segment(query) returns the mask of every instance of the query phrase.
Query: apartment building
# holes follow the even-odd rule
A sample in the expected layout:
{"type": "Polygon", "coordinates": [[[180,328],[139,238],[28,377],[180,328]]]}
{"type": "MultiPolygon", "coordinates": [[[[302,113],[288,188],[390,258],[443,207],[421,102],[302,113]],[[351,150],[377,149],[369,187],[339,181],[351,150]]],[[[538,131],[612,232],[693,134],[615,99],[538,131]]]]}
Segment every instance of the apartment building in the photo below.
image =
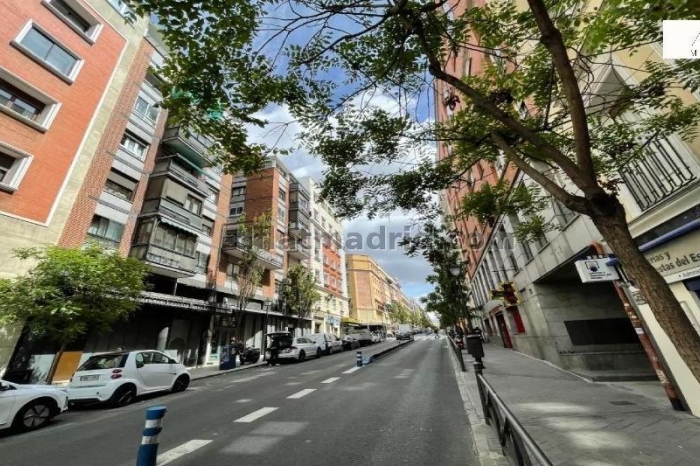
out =
{"type": "MultiPolygon", "coordinates": [[[[103,136],[110,132],[115,109],[119,109],[123,89],[128,85],[134,62],[143,60],[143,41],[149,22],[141,18],[130,24],[125,23],[121,2],[114,0],[33,0],[29,1],[1,0],[4,25],[0,33],[4,45],[0,52],[0,229],[3,239],[0,249],[0,277],[12,277],[31,268],[32,264],[18,260],[12,255],[15,248],[58,243],[70,223],[69,219],[94,159],[104,157],[103,136]]],[[[21,325],[2,329],[0,339],[0,372],[9,364],[21,332],[21,325]]]]}
{"type": "Polygon", "coordinates": [[[394,328],[397,323],[392,321],[389,315],[387,305],[394,303],[400,303],[410,309],[410,301],[402,291],[398,280],[387,273],[371,256],[363,254],[346,254],[346,265],[348,285],[348,294],[350,298],[350,314],[347,323],[365,325],[371,328],[388,330],[394,328]]]}
{"type": "Polygon", "coordinates": [[[347,278],[345,268],[345,253],[342,237],[342,223],[335,213],[333,209],[320,195],[320,186],[310,177],[299,178],[298,183],[310,194],[310,229],[308,235],[308,244],[310,248],[310,267],[313,272],[321,299],[316,303],[313,315],[313,332],[322,332],[340,335],[341,323],[343,318],[349,316],[349,300],[347,292],[347,278]]]}
{"type": "MultiPolygon", "coordinates": [[[[520,244],[514,240],[514,230],[524,218],[514,215],[494,219],[492,227],[477,238],[457,226],[461,244],[470,243],[476,252],[466,253],[473,303],[482,310],[484,328],[505,346],[552,362],[563,368],[596,377],[605,377],[606,372],[631,377],[655,377],[623,306],[629,300],[644,320],[670,376],[692,410],[697,413],[700,407],[690,393],[697,393],[700,388],[632,284],[622,282],[582,283],[573,263],[589,256],[607,252],[600,234],[589,219],[578,215],[552,199],[549,206],[543,214],[547,222],[558,227],[534,243],[520,244]],[[513,305],[491,298],[503,282],[513,282],[520,301],[513,305]]],[[[687,258],[698,239],[698,182],[700,145],[683,143],[676,135],[668,135],[665,139],[650,145],[646,157],[634,162],[619,174],[622,181],[620,197],[626,208],[631,230],[641,248],[650,258],[666,257],[669,265],[662,272],[698,330],[700,320],[697,279],[700,269],[687,258]]],[[[616,52],[607,66],[598,66],[593,80],[598,88],[591,91],[612,95],[626,84],[634,84],[636,78],[625,69],[642,69],[644,60],[662,60],[660,44],[645,45],[635,56],[616,52]]],[[[513,184],[533,184],[529,178],[514,172],[513,184]]],[[[696,102],[699,96],[676,90],[687,103],[696,102]]],[[[633,122],[634,115],[621,113],[609,116],[633,122]]],[[[443,193],[441,204],[449,209],[451,202],[448,193],[443,193]]],[[[536,111],[517,101],[517,109],[522,112],[536,111]]],[[[438,110],[439,119],[450,118],[446,110],[438,110]]],[[[600,7],[600,2],[587,2],[586,8],[600,7]]],[[[520,8],[527,8],[526,2],[516,2],[520,8]]]]}

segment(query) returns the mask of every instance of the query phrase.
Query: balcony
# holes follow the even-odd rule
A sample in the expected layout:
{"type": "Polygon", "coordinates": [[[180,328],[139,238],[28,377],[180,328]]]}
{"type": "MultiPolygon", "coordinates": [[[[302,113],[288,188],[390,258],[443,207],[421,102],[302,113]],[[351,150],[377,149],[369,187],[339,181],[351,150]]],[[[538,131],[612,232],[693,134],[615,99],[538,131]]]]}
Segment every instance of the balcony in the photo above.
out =
{"type": "Polygon", "coordinates": [[[132,247],[129,256],[140,260],[151,266],[156,274],[176,278],[182,278],[196,275],[196,259],[193,257],[188,257],[173,251],[159,247],[153,244],[145,244],[132,247]]]}
{"type": "Polygon", "coordinates": [[[290,257],[300,260],[308,260],[310,257],[310,250],[302,245],[301,243],[295,242],[290,242],[287,247],[287,252],[290,257]]]}
{"type": "Polygon", "coordinates": [[[178,180],[191,189],[205,197],[208,195],[208,189],[205,181],[199,179],[175,161],[178,160],[174,157],[170,157],[166,158],[162,158],[157,160],[151,176],[153,177],[166,174],[178,180]]]}
{"type": "Polygon", "coordinates": [[[300,222],[290,221],[289,224],[289,231],[288,229],[290,235],[299,238],[305,238],[310,235],[310,231],[308,228],[308,226],[300,222]]]}
{"type": "MultiPolygon", "coordinates": [[[[249,251],[251,244],[249,239],[235,235],[228,235],[225,238],[222,248],[223,252],[233,257],[241,259],[245,257],[246,253],[249,251]]],[[[257,263],[266,269],[271,270],[283,269],[283,259],[276,254],[263,249],[258,249],[256,252],[258,259],[257,263]]]]}
{"type": "Polygon", "coordinates": [[[193,233],[198,235],[202,228],[202,218],[167,198],[159,198],[145,201],[142,207],[141,213],[146,214],[154,212],[158,212],[163,216],[176,220],[178,223],[191,228],[193,233]]]}
{"type": "Polygon", "coordinates": [[[212,139],[195,133],[191,133],[187,136],[184,128],[180,126],[172,126],[165,129],[162,139],[162,143],[175,150],[186,158],[191,162],[199,167],[203,167],[211,165],[213,160],[210,156],[209,152],[214,143],[212,139]]]}

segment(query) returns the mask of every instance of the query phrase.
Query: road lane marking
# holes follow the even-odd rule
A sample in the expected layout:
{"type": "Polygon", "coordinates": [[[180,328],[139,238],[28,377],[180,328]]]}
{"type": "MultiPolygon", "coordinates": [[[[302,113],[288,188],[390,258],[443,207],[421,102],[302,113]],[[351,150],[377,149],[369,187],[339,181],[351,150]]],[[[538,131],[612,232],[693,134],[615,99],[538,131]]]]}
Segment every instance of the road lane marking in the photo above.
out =
{"type": "Polygon", "coordinates": [[[252,401],[252,399],[240,399],[235,402],[239,403],[244,403],[252,401]]]}
{"type": "Polygon", "coordinates": [[[277,407],[266,407],[258,410],[248,415],[238,419],[233,422],[240,423],[249,423],[254,421],[278,409],[277,407]]]}
{"type": "Polygon", "coordinates": [[[357,366],[343,372],[341,373],[345,374],[349,374],[354,372],[362,368],[357,366]]]}
{"type": "Polygon", "coordinates": [[[187,442],[158,456],[157,459],[156,466],[162,466],[167,464],[206,445],[212,442],[212,440],[198,440],[194,439],[187,442]]]}
{"type": "Polygon", "coordinates": [[[317,390],[315,389],[305,389],[287,397],[289,399],[298,399],[303,397],[317,390]]]}
{"type": "Polygon", "coordinates": [[[327,379],[319,383],[325,384],[329,384],[334,382],[340,379],[339,377],[334,377],[327,379]]]}

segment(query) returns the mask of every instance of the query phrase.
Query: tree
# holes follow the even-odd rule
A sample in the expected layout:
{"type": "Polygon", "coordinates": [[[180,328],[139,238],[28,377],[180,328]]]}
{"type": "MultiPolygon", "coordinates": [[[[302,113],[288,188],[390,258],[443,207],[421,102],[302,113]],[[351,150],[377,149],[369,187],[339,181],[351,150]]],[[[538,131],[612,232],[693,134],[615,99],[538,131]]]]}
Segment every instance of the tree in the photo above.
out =
{"type": "Polygon", "coordinates": [[[467,291],[463,288],[466,281],[466,271],[461,265],[462,260],[454,239],[450,234],[445,226],[438,226],[429,222],[423,225],[422,234],[403,238],[401,243],[406,249],[406,254],[410,256],[422,255],[433,268],[433,274],[427,277],[427,281],[435,285],[434,291],[423,301],[428,306],[426,310],[430,312],[436,312],[447,325],[463,325],[470,329],[469,319],[471,312],[468,306],[467,291]],[[456,276],[452,273],[455,268],[459,269],[459,274],[456,276]]]}
{"type": "Polygon", "coordinates": [[[16,256],[23,260],[35,261],[36,265],[26,274],[10,279],[0,279],[0,322],[7,324],[22,322],[33,335],[45,338],[57,344],[59,348],[46,378],[46,382],[51,382],[66,346],[91,331],[101,332],[110,331],[115,322],[127,317],[138,308],[140,295],[145,289],[144,281],[148,270],[145,264],[133,258],[124,258],[96,244],[91,244],[83,249],[70,249],[52,246],[41,249],[33,248],[15,250],[16,256]]]}
{"type": "MultiPolygon", "coordinates": [[[[164,39],[173,53],[163,72],[170,86],[188,91],[163,102],[175,119],[218,139],[222,151],[222,163],[229,171],[260,169],[268,148],[246,142],[244,124],[263,124],[254,114],[273,104],[285,105],[308,129],[303,136],[307,147],[328,165],[322,193],[345,217],[368,211],[370,216],[400,208],[436,214],[430,193],[469,181],[465,175],[480,160],[495,164],[501,155],[565,207],[589,217],[639,288],[661,326],[695,376],[700,382],[700,338],[664,279],[641,254],[629,230],[618,194],[621,185],[620,170],[645,156],[649,147],[672,132],[689,141],[695,134],[700,118],[700,104],[684,102],[677,89],[700,90],[700,60],[657,61],[650,56],[628,70],[640,79],[613,89],[597,85],[600,68],[614,65],[613,54],[634,54],[647,44],[661,42],[660,20],[692,17],[696,1],[610,0],[598,11],[588,11],[580,0],[527,0],[527,8],[521,10],[512,2],[489,2],[487,7],[472,7],[458,18],[446,0],[372,2],[304,0],[137,0],[138,13],[153,13],[159,17],[164,39]],[[452,118],[444,123],[425,121],[424,103],[436,85],[448,92],[437,103],[456,109],[452,118]],[[483,72],[463,79],[450,58],[466,52],[486,57],[483,72]],[[417,149],[436,142],[450,147],[449,154],[439,162],[417,149]],[[393,100],[394,110],[366,104],[376,93],[393,100]],[[224,106],[225,117],[213,120],[209,109],[224,106]],[[519,112],[519,102],[527,102],[525,112],[519,112]]],[[[532,210],[538,199],[510,189],[499,189],[465,200],[464,213],[488,220],[513,210],[532,210]]],[[[523,226],[525,237],[541,234],[543,219],[535,213],[523,226]]]]}
{"type": "Polygon", "coordinates": [[[288,284],[284,288],[283,295],[286,303],[292,313],[297,315],[297,328],[303,329],[303,320],[310,317],[314,304],[321,299],[321,294],[318,292],[313,274],[310,270],[301,264],[298,264],[290,267],[287,273],[288,284]]]}
{"type": "Polygon", "coordinates": [[[393,302],[386,305],[389,316],[392,322],[401,324],[404,323],[409,323],[411,316],[411,312],[405,305],[400,302],[393,302]]]}
{"type": "Polygon", "coordinates": [[[235,296],[234,317],[236,325],[236,339],[240,342],[244,337],[244,322],[247,306],[255,295],[262,281],[264,269],[260,262],[260,254],[270,248],[271,213],[263,213],[249,221],[244,213],[239,217],[235,234],[232,239],[243,252],[243,254],[236,263],[237,269],[233,276],[235,287],[233,291],[235,296]]]}

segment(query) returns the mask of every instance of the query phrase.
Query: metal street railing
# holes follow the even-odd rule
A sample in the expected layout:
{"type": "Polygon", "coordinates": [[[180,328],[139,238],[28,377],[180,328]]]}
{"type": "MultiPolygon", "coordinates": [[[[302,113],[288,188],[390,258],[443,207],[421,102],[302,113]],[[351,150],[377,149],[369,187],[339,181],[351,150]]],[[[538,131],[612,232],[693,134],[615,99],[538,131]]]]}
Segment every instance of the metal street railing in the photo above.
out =
{"type": "Polygon", "coordinates": [[[483,368],[480,362],[475,362],[474,364],[478,388],[486,423],[493,426],[497,431],[504,455],[516,461],[517,466],[552,466],[551,462],[496,393],[492,386],[487,382],[482,373],[483,368]]]}
{"type": "Polygon", "coordinates": [[[462,353],[461,349],[457,346],[452,337],[448,335],[448,339],[453,350],[460,364],[460,365],[462,372],[467,372],[467,371],[464,359],[462,353]]]}

